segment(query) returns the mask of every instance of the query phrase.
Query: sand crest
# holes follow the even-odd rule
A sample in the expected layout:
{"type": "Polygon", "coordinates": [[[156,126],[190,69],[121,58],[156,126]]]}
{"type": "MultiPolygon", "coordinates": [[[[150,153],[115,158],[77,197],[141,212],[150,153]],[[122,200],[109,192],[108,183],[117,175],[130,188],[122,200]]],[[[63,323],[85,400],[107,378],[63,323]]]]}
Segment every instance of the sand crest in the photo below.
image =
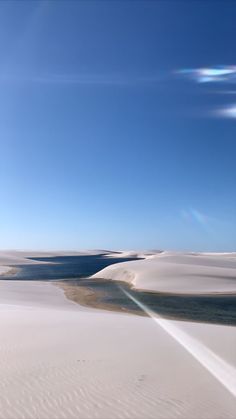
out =
{"type": "Polygon", "coordinates": [[[148,256],[143,260],[124,262],[109,266],[94,275],[93,278],[102,278],[128,282],[138,289],[149,290],[168,293],[195,294],[206,294],[219,292],[222,293],[232,293],[236,292],[236,253],[209,254],[201,253],[162,252],[158,254],[148,256]]]}

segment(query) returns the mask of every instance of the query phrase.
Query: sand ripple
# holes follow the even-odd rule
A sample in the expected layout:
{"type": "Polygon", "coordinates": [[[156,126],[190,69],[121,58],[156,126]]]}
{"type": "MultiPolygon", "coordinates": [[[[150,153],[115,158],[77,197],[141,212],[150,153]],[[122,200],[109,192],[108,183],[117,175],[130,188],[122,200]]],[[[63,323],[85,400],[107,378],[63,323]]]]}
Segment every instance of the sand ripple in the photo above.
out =
{"type": "MultiPolygon", "coordinates": [[[[111,419],[141,419],[145,418],[156,419],[161,418],[224,419],[235,418],[236,403],[232,396],[189,355],[149,319],[111,313],[87,312],[39,308],[32,309],[10,306],[0,307],[0,419],[111,419]]],[[[209,326],[212,331],[215,326],[209,326]]]]}

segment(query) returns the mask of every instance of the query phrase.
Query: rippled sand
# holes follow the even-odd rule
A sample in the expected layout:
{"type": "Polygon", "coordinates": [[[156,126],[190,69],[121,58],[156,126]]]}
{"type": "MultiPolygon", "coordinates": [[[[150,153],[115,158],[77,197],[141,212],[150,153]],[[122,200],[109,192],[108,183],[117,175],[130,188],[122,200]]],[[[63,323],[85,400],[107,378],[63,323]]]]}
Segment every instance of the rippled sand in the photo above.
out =
{"type": "MultiPolygon", "coordinates": [[[[62,291],[50,283],[15,281],[1,281],[0,288],[0,419],[37,418],[43,419],[130,418],[145,418],[220,419],[235,418],[236,400],[228,390],[220,383],[189,353],[150,318],[106,312],[82,307],[66,299],[62,291]]],[[[236,367],[236,335],[234,327],[219,326],[178,322],[172,322],[179,328],[205,345],[232,366],[236,367]]]]}

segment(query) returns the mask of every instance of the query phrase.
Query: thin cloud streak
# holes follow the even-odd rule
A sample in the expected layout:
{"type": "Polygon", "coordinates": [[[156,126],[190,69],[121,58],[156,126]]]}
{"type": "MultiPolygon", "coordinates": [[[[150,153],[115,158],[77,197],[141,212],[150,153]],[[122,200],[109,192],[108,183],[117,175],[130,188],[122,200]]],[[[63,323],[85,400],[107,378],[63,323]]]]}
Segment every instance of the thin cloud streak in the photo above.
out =
{"type": "MultiPolygon", "coordinates": [[[[229,84],[227,85],[236,83],[236,66],[234,65],[226,66],[228,65],[220,65],[222,66],[208,67],[187,69],[180,69],[174,72],[178,75],[186,79],[191,80],[197,83],[205,84],[212,83],[229,84]]],[[[236,104],[229,104],[221,108],[215,109],[207,113],[207,115],[219,118],[227,118],[236,119],[236,104]]],[[[233,90],[215,90],[210,93],[225,95],[232,95],[236,94],[236,91],[232,89],[233,90]]]]}
{"type": "Polygon", "coordinates": [[[134,76],[103,74],[104,75],[98,74],[64,74],[32,75],[28,75],[0,74],[0,82],[17,83],[35,83],[42,84],[75,85],[93,85],[116,86],[124,86],[147,85],[152,85],[161,82],[162,78],[159,76],[134,76]]]}
{"type": "Polygon", "coordinates": [[[227,118],[236,119],[236,105],[234,104],[218,110],[218,111],[215,112],[215,115],[220,117],[227,118]]]}
{"type": "Polygon", "coordinates": [[[181,69],[176,71],[176,73],[184,77],[195,81],[198,83],[206,83],[217,82],[226,83],[231,82],[236,83],[236,66],[232,65],[233,66],[225,66],[221,66],[211,67],[200,68],[186,69],[181,69]]]}
{"type": "Polygon", "coordinates": [[[217,91],[213,91],[209,92],[208,90],[208,93],[216,94],[229,95],[236,95],[236,90],[223,90],[219,91],[215,90],[217,91]]]}

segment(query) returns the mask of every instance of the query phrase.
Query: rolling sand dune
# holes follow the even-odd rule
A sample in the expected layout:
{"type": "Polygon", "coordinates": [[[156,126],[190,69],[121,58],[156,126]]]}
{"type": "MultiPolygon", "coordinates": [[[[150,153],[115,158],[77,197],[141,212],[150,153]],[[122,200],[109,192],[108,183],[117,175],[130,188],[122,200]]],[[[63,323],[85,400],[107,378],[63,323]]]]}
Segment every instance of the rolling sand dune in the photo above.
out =
{"type": "MultiPolygon", "coordinates": [[[[66,299],[62,290],[52,283],[25,281],[0,281],[0,419],[124,419],[169,419],[173,418],[188,419],[235,419],[236,400],[233,395],[236,391],[236,358],[235,353],[236,335],[234,327],[171,321],[167,321],[165,328],[153,318],[107,312],[80,306],[66,299]],[[174,336],[184,334],[184,340],[193,340],[199,354],[199,359],[174,336]],[[210,370],[201,360],[208,359],[211,350],[210,370]],[[225,385],[226,377],[230,382],[230,386],[225,385]],[[219,372],[215,376],[212,372],[214,368],[219,372]],[[167,330],[173,328],[175,332],[171,334],[167,330]],[[226,365],[226,375],[222,366],[226,365]]],[[[196,256],[197,263],[193,263],[195,256],[184,255],[181,259],[175,255],[153,256],[143,261],[124,263],[112,267],[124,273],[124,265],[132,270],[134,276],[140,273],[139,285],[144,283],[148,277],[146,267],[155,273],[158,269],[162,272],[168,267],[167,281],[171,281],[171,275],[177,268],[184,269],[207,269],[212,256],[196,256]]],[[[214,258],[214,269],[229,269],[231,275],[234,267],[226,268],[225,257],[214,258]]],[[[235,264],[234,258],[229,262],[235,264]]],[[[104,271],[110,271],[110,267],[104,271]]]]}
{"type": "Polygon", "coordinates": [[[165,252],[147,256],[146,259],[121,263],[109,266],[92,276],[94,277],[124,281],[128,282],[136,288],[141,289],[163,292],[180,293],[210,293],[221,292],[225,293],[236,292],[236,253],[222,254],[186,253],[165,252]]]}
{"type": "MultiPolygon", "coordinates": [[[[74,418],[78,419],[95,418],[107,419],[114,418],[165,418],[226,419],[235,417],[236,402],[232,394],[180,345],[150,318],[104,312],[81,307],[65,299],[61,290],[49,283],[32,283],[21,281],[2,281],[0,299],[0,419],[34,418],[47,419],[74,418]]],[[[202,324],[171,322],[203,343],[232,366],[236,366],[235,349],[236,339],[235,328],[202,324]]]]}
{"type": "Polygon", "coordinates": [[[110,252],[106,255],[109,257],[120,258],[118,257],[125,258],[129,257],[138,258],[148,258],[152,256],[155,256],[161,253],[161,251],[159,250],[153,250],[147,251],[143,250],[145,251],[122,251],[110,252]]]}

